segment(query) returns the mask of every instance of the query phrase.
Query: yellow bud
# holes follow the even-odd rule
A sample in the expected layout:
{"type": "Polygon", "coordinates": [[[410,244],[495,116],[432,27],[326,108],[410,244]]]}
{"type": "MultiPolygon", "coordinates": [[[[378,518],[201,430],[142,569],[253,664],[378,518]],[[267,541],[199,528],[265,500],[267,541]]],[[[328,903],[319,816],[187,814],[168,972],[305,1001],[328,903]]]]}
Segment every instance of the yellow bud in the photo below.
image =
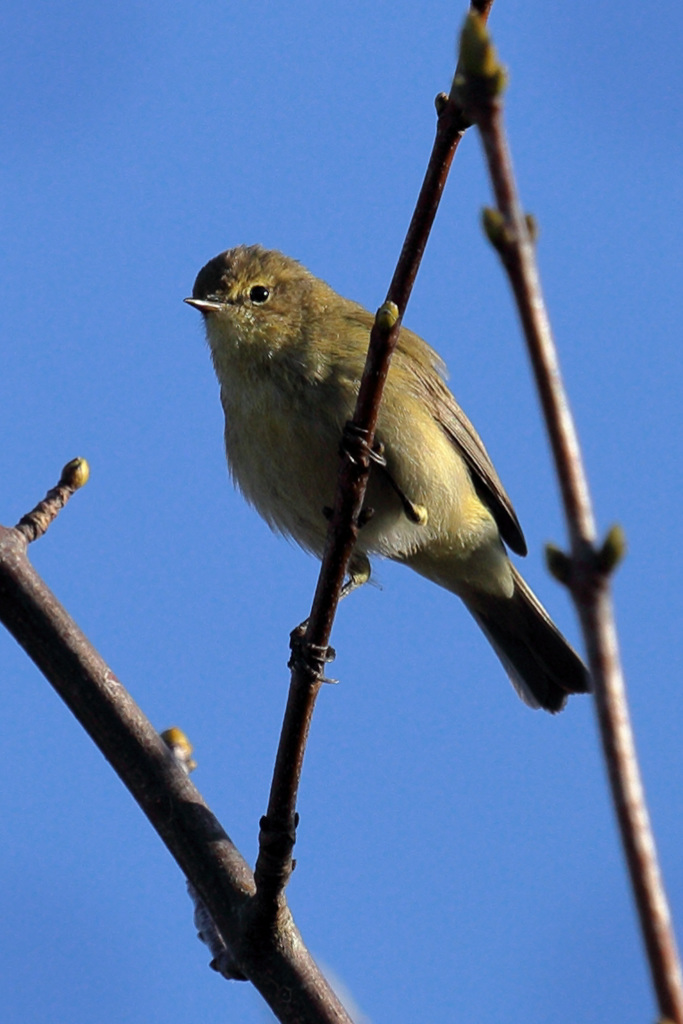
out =
{"type": "Polygon", "coordinates": [[[65,485],[75,490],[80,488],[88,482],[90,471],[89,464],[85,458],[79,457],[72,460],[64,466],[60,480],[60,485],[65,485]]]}
{"type": "Polygon", "coordinates": [[[398,320],[399,316],[399,311],[397,305],[392,302],[385,302],[377,311],[375,321],[382,331],[388,332],[392,329],[398,320]]]}
{"type": "Polygon", "coordinates": [[[192,758],[193,747],[185,733],[179,727],[171,727],[160,734],[161,738],[183,768],[189,773],[196,767],[196,762],[192,758]]]}

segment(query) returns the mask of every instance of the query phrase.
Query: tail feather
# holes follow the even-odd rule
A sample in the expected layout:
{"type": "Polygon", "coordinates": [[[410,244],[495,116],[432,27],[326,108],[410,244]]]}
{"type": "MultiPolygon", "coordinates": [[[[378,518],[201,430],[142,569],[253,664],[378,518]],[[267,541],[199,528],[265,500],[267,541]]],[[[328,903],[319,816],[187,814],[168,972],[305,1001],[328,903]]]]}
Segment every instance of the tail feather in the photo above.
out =
{"type": "Polygon", "coordinates": [[[496,652],[520,697],[529,706],[557,712],[564,708],[569,693],[585,693],[591,690],[590,677],[585,665],[554,624],[550,617],[516,569],[512,568],[515,588],[511,599],[488,597],[483,601],[466,600],[467,606],[496,652]]]}

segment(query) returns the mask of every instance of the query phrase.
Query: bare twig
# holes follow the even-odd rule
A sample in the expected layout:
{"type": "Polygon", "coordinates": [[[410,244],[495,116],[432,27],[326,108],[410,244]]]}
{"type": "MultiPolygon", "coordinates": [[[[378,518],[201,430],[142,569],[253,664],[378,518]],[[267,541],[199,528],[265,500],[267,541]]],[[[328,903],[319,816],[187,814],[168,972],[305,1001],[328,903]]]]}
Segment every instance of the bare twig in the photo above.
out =
{"type": "Polygon", "coordinates": [[[550,438],[571,540],[571,558],[556,549],[549,550],[549,564],[555,576],[568,585],[580,618],[594,684],[597,714],[609,779],[661,1017],[683,1024],[683,985],[674,932],[641,781],[621,667],[608,578],[624,552],[623,535],[614,527],[601,547],[597,545],[593,509],[576,429],[561,376],[558,358],[541,289],[529,221],[522,213],[504,129],[501,95],[505,77],[482,21],[470,14],[463,30],[461,52],[462,72],[457,87],[466,110],[480,130],[498,208],[484,212],[485,230],[498,252],[509,277],[523,327],[550,438]]]}
{"type": "Polygon", "coordinates": [[[27,557],[27,538],[25,529],[0,527],[0,619],[45,675],[132,793],[199,896],[227,945],[233,977],[246,977],[255,985],[280,1021],[316,1024],[352,1024],[308,952],[285,904],[281,907],[276,923],[267,930],[255,910],[253,874],[175,757],[112,672],[34,570],[27,557]]]}
{"type": "Polygon", "coordinates": [[[72,460],[63,468],[60,479],[57,485],[48,491],[46,497],[28,513],[23,516],[14,529],[25,538],[26,542],[30,543],[42,537],[58,514],[70,498],[76,491],[87,483],[90,471],[87,461],[81,457],[72,460]]]}
{"type": "MultiPolygon", "coordinates": [[[[345,575],[358,532],[358,524],[371,463],[375,429],[385,380],[404,314],[458,143],[469,123],[454,89],[450,95],[441,94],[435,99],[438,117],[435,141],[417,203],[385,302],[376,315],[354,415],[345,432],[337,491],[319,578],[305,632],[295,631],[292,637],[291,681],[266,815],[261,821],[258,858],[255,869],[257,891],[265,916],[275,914],[293,867],[292,855],[297,827],[296,802],[308,732],[318,692],[324,680],[325,663],[333,657],[328,646],[345,575]]],[[[473,0],[471,5],[485,21],[494,0],[473,0]]]]}

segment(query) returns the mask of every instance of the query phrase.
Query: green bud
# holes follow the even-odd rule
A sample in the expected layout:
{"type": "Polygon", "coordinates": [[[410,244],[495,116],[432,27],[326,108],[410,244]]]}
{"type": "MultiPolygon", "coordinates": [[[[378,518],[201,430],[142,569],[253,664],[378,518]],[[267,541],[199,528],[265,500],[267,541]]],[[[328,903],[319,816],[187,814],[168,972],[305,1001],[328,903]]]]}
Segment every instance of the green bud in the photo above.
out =
{"type": "MultiPolygon", "coordinates": [[[[485,86],[486,93],[490,96],[498,96],[504,91],[506,80],[506,72],[498,59],[496,51],[491,41],[486,24],[479,14],[471,11],[467,16],[461,33],[459,63],[461,73],[465,79],[475,79],[485,86]]],[[[457,85],[463,85],[461,80],[457,85]]]]}
{"type": "Polygon", "coordinates": [[[385,302],[377,311],[375,321],[379,328],[383,331],[388,332],[394,327],[398,320],[399,316],[399,311],[397,305],[392,302],[385,302]]]}
{"type": "Polygon", "coordinates": [[[600,571],[607,575],[613,572],[625,557],[627,546],[625,532],[619,524],[615,524],[609,530],[601,548],[597,553],[597,565],[600,571]]]}
{"type": "Polygon", "coordinates": [[[488,207],[484,207],[481,213],[483,229],[488,239],[495,249],[500,252],[504,247],[508,240],[508,236],[505,219],[502,213],[497,209],[488,207]]]}
{"type": "Polygon", "coordinates": [[[570,557],[564,552],[553,544],[549,543],[545,545],[545,555],[547,568],[552,576],[559,582],[568,586],[571,577],[572,565],[570,557]]]}

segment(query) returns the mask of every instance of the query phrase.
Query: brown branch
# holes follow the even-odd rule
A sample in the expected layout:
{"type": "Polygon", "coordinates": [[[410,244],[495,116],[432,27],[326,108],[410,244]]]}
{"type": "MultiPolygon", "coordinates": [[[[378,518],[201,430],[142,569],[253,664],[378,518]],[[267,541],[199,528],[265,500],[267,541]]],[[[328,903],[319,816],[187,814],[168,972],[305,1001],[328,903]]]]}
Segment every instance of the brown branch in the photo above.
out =
{"type": "MultiPolygon", "coordinates": [[[[304,630],[295,630],[292,637],[291,681],[266,814],[261,821],[258,858],[255,869],[257,892],[265,917],[275,914],[294,865],[292,858],[298,820],[296,802],[307,738],[317,695],[323,683],[325,664],[334,656],[328,647],[334,620],[351,555],[358,533],[360,516],[373,453],[374,435],[383,389],[404,314],[458,144],[469,123],[453,88],[450,95],[441,94],[435,99],[438,117],[434,144],[418,199],[385,301],[378,311],[370,337],[369,349],[353,419],[347,426],[342,444],[343,450],[336,495],[324,555],[310,614],[304,630]]],[[[485,21],[494,0],[473,0],[471,5],[485,21]]]]}
{"type": "Polygon", "coordinates": [[[49,490],[45,498],[38,503],[32,510],[21,518],[15,529],[20,534],[30,543],[42,537],[71,496],[88,481],[90,471],[87,461],[82,458],[77,458],[70,461],[63,469],[58,484],[49,490]]]}
{"type": "Polygon", "coordinates": [[[498,208],[484,213],[486,232],[499,253],[510,281],[521,319],[551,443],[571,541],[571,558],[552,548],[548,562],[555,576],[568,586],[579,615],[594,684],[597,715],[609,780],[661,1017],[683,1024],[683,985],[675,937],[644,796],[628,708],[608,579],[623,553],[623,536],[614,527],[601,547],[596,546],[596,531],[591,499],[576,429],[561,375],[557,353],[541,289],[532,237],[519,201],[503,121],[501,94],[505,77],[481,20],[470,14],[463,31],[461,51],[464,73],[457,84],[463,103],[480,130],[498,208]]]}
{"type": "MultiPolygon", "coordinates": [[[[294,865],[292,857],[297,819],[295,807],[308,730],[326,662],[333,656],[328,644],[345,574],[357,535],[382,390],[403,316],[457,145],[469,124],[453,90],[437,97],[438,122],[435,143],[417,204],[386,300],[376,318],[354,418],[345,431],[345,450],[321,573],[306,629],[292,634],[292,678],[267,812],[261,823],[258,861],[253,875],[180,766],[109,669],[31,567],[26,556],[26,543],[42,535],[72,492],[87,478],[87,465],[76,459],[47,498],[12,531],[0,526],[0,618],[48,678],[111,763],[151,821],[187,877],[212,947],[220,948],[220,937],[226,941],[225,974],[250,979],[282,1021],[350,1021],[305,948],[285,903],[284,890],[294,865]]],[[[493,0],[472,0],[471,6],[487,19],[493,0]]]]}
{"type": "Polygon", "coordinates": [[[280,1021],[316,1024],[351,1024],[351,1021],[310,956],[284,902],[274,926],[264,930],[261,916],[256,913],[252,872],[174,756],[112,672],[34,570],[27,557],[27,530],[0,528],[0,619],[37,665],[103,753],[141,807],[207,908],[229,949],[230,976],[246,978],[255,985],[280,1021]]]}

